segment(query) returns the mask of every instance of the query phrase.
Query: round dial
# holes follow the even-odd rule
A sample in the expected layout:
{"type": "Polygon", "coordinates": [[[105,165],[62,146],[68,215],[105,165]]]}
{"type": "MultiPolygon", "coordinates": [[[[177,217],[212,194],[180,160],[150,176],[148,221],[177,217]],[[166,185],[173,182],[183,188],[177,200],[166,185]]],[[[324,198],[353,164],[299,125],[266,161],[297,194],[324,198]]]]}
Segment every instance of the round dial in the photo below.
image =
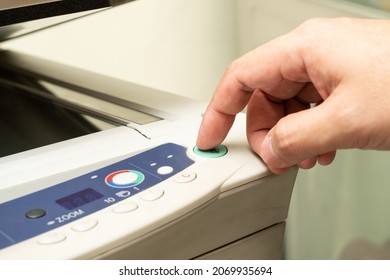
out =
{"type": "Polygon", "coordinates": [[[109,186],[116,188],[129,188],[138,185],[144,181],[145,177],[141,172],[133,170],[119,170],[108,175],[105,179],[105,183],[109,186]]]}

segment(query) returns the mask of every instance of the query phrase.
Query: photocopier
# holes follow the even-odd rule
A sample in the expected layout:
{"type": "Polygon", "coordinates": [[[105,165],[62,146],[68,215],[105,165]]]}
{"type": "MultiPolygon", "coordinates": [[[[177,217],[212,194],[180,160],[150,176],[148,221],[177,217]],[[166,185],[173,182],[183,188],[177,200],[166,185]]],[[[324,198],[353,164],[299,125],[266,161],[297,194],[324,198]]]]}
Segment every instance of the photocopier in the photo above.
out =
{"type": "MultiPolygon", "coordinates": [[[[191,99],[25,54],[4,49],[0,54],[0,259],[281,259],[285,225],[297,169],[293,168],[286,175],[276,176],[271,174],[259,157],[252,152],[246,141],[244,113],[239,114],[225,142],[209,151],[199,150],[195,144],[197,133],[206,104],[191,99]]],[[[3,0],[0,4],[0,40],[4,41],[65,21],[130,1],[92,0],[87,1],[69,0],[3,0]]]]}

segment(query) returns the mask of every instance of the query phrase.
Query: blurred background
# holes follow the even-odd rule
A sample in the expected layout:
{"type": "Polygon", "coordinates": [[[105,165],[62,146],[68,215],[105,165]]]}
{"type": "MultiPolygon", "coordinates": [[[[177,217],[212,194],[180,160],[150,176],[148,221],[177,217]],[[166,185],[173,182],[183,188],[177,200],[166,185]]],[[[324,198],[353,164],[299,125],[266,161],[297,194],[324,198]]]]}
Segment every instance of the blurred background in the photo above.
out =
{"type": "MultiPolygon", "coordinates": [[[[278,35],[288,32],[307,19],[315,17],[335,17],[346,16],[370,18],[389,18],[390,0],[213,0],[140,0],[87,17],[4,43],[0,48],[18,50],[48,59],[181,95],[205,101],[209,100],[226,66],[235,58],[278,35]]],[[[295,186],[288,217],[284,257],[288,259],[335,259],[356,257],[369,258],[380,257],[380,251],[390,247],[390,223],[386,216],[390,211],[390,171],[390,152],[355,151],[339,151],[333,166],[325,167],[316,167],[309,171],[300,170],[295,186]]]]}

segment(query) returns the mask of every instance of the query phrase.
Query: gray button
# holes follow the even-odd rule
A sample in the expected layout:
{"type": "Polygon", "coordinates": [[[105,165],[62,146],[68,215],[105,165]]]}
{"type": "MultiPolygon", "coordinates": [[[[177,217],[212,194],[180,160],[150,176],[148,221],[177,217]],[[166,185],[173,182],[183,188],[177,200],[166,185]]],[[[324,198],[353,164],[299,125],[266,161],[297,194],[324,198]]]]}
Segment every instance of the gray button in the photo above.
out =
{"type": "Polygon", "coordinates": [[[39,208],[35,208],[30,210],[25,213],[25,216],[30,219],[37,219],[42,217],[46,215],[46,210],[39,208]]]}

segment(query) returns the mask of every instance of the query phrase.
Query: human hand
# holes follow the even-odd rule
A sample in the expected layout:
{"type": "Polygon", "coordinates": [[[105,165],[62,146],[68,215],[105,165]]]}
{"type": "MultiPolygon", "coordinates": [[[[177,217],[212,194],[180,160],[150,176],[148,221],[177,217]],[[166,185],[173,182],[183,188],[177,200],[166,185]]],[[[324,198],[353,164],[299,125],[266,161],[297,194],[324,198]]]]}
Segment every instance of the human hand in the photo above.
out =
{"type": "Polygon", "coordinates": [[[289,167],[297,164],[302,168],[312,168],[317,162],[323,165],[330,164],[334,159],[336,150],[352,148],[386,150],[390,148],[390,21],[340,18],[342,19],[315,19],[307,21],[291,32],[268,42],[231,63],[221,80],[206,111],[198,134],[197,145],[200,149],[211,149],[223,141],[234,121],[235,115],[247,107],[247,138],[253,150],[261,156],[272,172],[279,174],[286,172],[289,167]]]}

